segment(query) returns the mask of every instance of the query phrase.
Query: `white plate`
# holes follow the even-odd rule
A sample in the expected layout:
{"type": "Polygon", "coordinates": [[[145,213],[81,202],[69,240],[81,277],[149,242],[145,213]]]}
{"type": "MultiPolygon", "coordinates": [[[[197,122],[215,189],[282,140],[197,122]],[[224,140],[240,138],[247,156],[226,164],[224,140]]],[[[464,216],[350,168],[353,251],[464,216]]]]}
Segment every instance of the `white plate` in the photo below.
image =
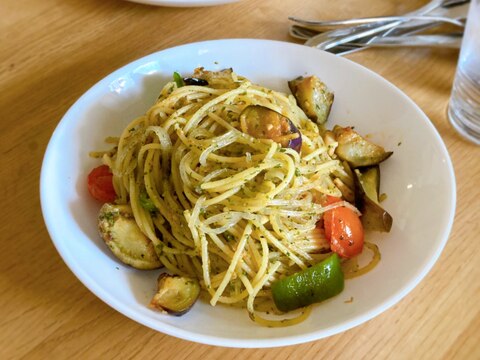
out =
{"type": "Polygon", "coordinates": [[[75,275],[98,297],[123,314],[149,327],[176,337],[214,345],[236,347],[273,347],[307,342],[341,332],[369,320],[397,302],[416,286],[432,267],[439,256],[449,236],[455,211],[455,181],[452,165],[444,143],[427,117],[405,94],[375,73],[346,59],[300,45],[273,41],[236,39],[194,43],[158,52],[133,62],[114,72],[89,89],[67,112],[53,134],[45,154],[41,176],[41,202],[46,225],[57,250],[75,275]],[[198,301],[190,312],[181,317],[173,317],[152,311],[146,306],[155,290],[156,271],[144,272],[134,270],[117,262],[97,234],[96,219],[99,206],[89,195],[86,188],[86,177],[90,169],[99,163],[88,156],[89,150],[106,148],[102,140],[108,135],[118,135],[124,126],[151,106],[163,85],[170,79],[174,71],[189,75],[198,65],[214,71],[228,67],[258,83],[282,91],[288,92],[287,80],[306,74],[317,74],[336,94],[329,124],[353,125],[360,134],[369,134],[374,140],[395,153],[382,166],[382,191],[389,195],[384,204],[395,220],[390,234],[374,234],[369,238],[379,245],[382,255],[381,263],[367,275],[346,282],[346,289],[338,296],[314,307],[312,314],[305,322],[293,327],[273,329],[261,327],[252,322],[244,310],[209,305],[198,301]]]}
{"type": "Polygon", "coordinates": [[[232,3],[240,0],[128,0],[128,1],[145,4],[162,6],[177,7],[193,7],[210,6],[223,4],[232,3]]]}

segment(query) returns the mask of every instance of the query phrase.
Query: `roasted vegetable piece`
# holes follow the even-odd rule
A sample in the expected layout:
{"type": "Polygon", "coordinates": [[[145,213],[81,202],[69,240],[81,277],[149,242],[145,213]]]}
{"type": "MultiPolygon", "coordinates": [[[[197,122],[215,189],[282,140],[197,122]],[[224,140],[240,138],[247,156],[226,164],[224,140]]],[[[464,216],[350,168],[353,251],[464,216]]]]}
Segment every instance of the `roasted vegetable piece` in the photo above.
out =
{"type": "Polygon", "coordinates": [[[358,207],[362,214],[361,220],[365,229],[374,231],[385,232],[389,232],[392,226],[393,220],[392,216],[382,208],[378,201],[378,197],[380,182],[380,171],[377,165],[369,168],[361,169],[355,169],[355,174],[357,185],[358,197],[358,207]]]}
{"type": "Polygon", "coordinates": [[[199,79],[207,81],[210,87],[214,88],[233,89],[239,86],[235,82],[232,76],[233,72],[231,68],[220,70],[222,71],[210,71],[206,70],[202,67],[198,67],[194,71],[193,77],[199,79]]]}
{"type": "Polygon", "coordinates": [[[167,312],[173,315],[180,316],[186,313],[191,308],[198,298],[200,293],[200,286],[198,280],[196,279],[163,273],[159,277],[157,283],[158,289],[151,301],[150,306],[156,309],[167,312]]]}
{"type": "Polygon", "coordinates": [[[358,208],[362,213],[362,218],[361,216],[362,223],[365,229],[374,231],[385,232],[390,232],[393,222],[393,217],[386,211],[377,203],[373,202],[370,198],[364,197],[362,200],[362,205],[358,208]]]}
{"type": "Polygon", "coordinates": [[[291,120],[279,113],[266,107],[258,105],[250,105],[243,110],[240,117],[241,130],[256,138],[263,139],[270,139],[280,144],[284,147],[288,147],[300,152],[302,144],[302,140],[301,133],[291,121],[291,120]]]}
{"type": "Polygon", "coordinates": [[[378,165],[373,166],[360,169],[355,169],[355,173],[357,184],[359,187],[358,189],[364,192],[365,195],[378,204],[378,199],[380,188],[380,169],[378,165]]]}
{"type": "Polygon", "coordinates": [[[354,131],[351,127],[342,127],[337,125],[332,129],[338,143],[338,145],[335,152],[339,158],[346,161],[354,168],[365,166],[369,166],[378,164],[386,159],[394,153],[392,152],[388,152],[384,150],[384,148],[367,140],[354,131]]]}
{"type": "Polygon", "coordinates": [[[334,94],[328,90],[327,86],[319,79],[315,76],[303,77],[301,76],[288,82],[289,88],[296,99],[299,106],[309,118],[321,125],[325,123],[329,115],[334,98],[334,94]]]}
{"type": "Polygon", "coordinates": [[[272,284],[272,291],[273,299],[277,308],[284,312],[289,311],[315,303],[323,301],[340,293],[344,287],[344,276],[341,267],[339,258],[337,254],[333,254],[321,262],[309,268],[277,281],[272,284]]]}
{"type": "MultiPolygon", "coordinates": [[[[351,209],[343,206],[340,206],[333,209],[326,211],[323,216],[325,233],[326,238],[330,241],[331,250],[344,258],[350,258],[362,253],[364,242],[364,229],[359,216],[351,209]]],[[[327,205],[341,201],[341,199],[333,196],[327,196],[327,205]]]]}
{"type": "Polygon", "coordinates": [[[107,203],[101,207],[98,219],[98,227],[102,238],[116,257],[123,262],[135,268],[144,270],[160,268],[162,265],[156,253],[152,243],[142,232],[135,221],[132,210],[129,205],[118,205],[107,203]]]}

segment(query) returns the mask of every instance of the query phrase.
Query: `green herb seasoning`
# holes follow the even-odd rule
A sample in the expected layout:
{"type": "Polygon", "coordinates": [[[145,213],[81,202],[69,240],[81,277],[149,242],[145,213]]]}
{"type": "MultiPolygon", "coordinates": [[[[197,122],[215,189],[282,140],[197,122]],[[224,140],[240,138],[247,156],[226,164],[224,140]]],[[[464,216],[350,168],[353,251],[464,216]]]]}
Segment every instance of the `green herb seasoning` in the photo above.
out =
{"type": "Polygon", "coordinates": [[[153,212],[157,210],[157,209],[153,202],[148,196],[146,193],[147,192],[140,192],[139,199],[140,205],[146,210],[150,212],[153,212]]]}

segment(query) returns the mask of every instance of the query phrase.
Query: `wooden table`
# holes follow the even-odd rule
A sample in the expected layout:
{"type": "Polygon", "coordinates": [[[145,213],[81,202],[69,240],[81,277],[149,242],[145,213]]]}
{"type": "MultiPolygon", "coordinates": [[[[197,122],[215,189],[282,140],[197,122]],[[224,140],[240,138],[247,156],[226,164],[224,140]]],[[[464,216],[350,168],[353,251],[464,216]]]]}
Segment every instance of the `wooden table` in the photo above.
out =
{"type": "Polygon", "coordinates": [[[225,38],[262,38],[289,41],[287,15],[330,19],[399,13],[414,9],[427,1],[346,0],[339,2],[323,0],[244,0],[233,4],[203,8],[171,8],[147,6],[119,0],[3,0],[0,4],[0,106],[1,186],[3,204],[0,208],[1,230],[0,255],[0,359],[135,358],[179,359],[193,358],[220,359],[247,358],[284,359],[290,358],[399,359],[476,359],[480,358],[480,192],[480,148],[460,138],[446,120],[446,109],[458,54],[455,50],[407,49],[373,49],[349,55],[350,59],[375,71],[396,85],[414,100],[432,121],[446,143],[454,164],[458,190],[456,218],[450,238],[439,260],[425,279],[405,298],[386,312],[358,327],[331,337],[302,345],[269,349],[229,349],[198,344],[171,337],[137,324],[109,307],[86,289],[67,268],[53,246],[43,222],[39,198],[39,176],[42,158],[51,134],[63,115],[82,93],[99,80],[122,65],[155,51],[194,41],[225,38]]]}

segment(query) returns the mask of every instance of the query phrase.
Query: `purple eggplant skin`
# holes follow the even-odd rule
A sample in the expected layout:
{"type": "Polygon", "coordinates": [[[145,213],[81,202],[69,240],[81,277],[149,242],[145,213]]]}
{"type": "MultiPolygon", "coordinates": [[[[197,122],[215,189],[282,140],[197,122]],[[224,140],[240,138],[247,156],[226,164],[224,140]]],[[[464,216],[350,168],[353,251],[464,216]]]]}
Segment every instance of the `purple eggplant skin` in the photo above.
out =
{"type": "Polygon", "coordinates": [[[390,151],[387,151],[382,147],[367,140],[354,131],[351,127],[342,127],[337,125],[332,129],[338,144],[335,152],[340,159],[348,162],[351,167],[355,168],[376,165],[390,157],[394,153],[390,151]]]}
{"type": "Polygon", "coordinates": [[[187,78],[183,78],[184,84],[187,85],[206,86],[210,85],[209,84],[207,80],[199,78],[191,77],[187,78]]]}
{"type": "Polygon", "coordinates": [[[181,316],[190,310],[197,300],[200,294],[200,285],[197,279],[176,275],[172,275],[165,273],[161,273],[157,281],[158,290],[150,302],[150,307],[177,316],[181,316]]]}
{"type": "Polygon", "coordinates": [[[334,95],[318,77],[314,76],[305,77],[301,76],[288,82],[289,88],[296,99],[298,105],[305,113],[308,117],[319,125],[323,125],[327,121],[334,99],[334,95]]]}
{"type": "Polygon", "coordinates": [[[293,139],[289,140],[287,147],[290,148],[291,148],[299,153],[300,153],[302,145],[302,139],[300,131],[299,131],[293,123],[289,120],[291,128],[290,129],[291,133],[298,133],[299,136],[293,139]]]}
{"type": "Polygon", "coordinates": [[[282,145],[282,147],[286,147],[291,148],[298,152],[300,152],[302,144],[302,137],[300,132],[290,119],[279,113],[266,107],[259,105],[248,105],[242,112],[240,116],[240,121],[243,131],[256,138],[261,139],[270,139],[282,145]]]}

